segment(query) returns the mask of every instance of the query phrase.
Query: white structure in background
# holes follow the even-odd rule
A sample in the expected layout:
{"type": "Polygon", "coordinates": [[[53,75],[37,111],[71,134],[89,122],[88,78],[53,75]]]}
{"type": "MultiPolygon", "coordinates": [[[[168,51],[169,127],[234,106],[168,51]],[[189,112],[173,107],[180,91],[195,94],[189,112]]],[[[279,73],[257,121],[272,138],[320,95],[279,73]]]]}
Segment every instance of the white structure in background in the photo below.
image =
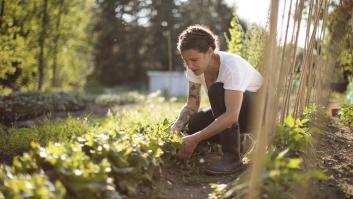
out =
{"type": "Polygon", "coordinates": [[[166,94],[170,96],[186,96],[188,93],[188,83],[184,72],[180,71],[171,71],[173,72],[165,71],[148,71],[147,74],[149,78],[149,92],[155,92],[159,90],[162,94],[166,94]]]}

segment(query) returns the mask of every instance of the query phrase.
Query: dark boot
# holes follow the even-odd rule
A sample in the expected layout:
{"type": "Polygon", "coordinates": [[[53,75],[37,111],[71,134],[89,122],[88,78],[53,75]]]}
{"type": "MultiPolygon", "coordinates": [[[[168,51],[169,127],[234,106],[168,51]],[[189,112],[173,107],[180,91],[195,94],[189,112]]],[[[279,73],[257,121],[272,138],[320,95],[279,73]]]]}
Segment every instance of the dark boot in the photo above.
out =
{"type": "Polygon", "coordinates": [[[224,154],[221,159],[212,163],[207,166],[205,170],[208,174],[215,175],[226,175],[236,173],[243,170],[245,168],[243,163],[241,162],[243,161],[235,161],[233,155],[235,154],[224,153],[224,154]]]}
{"type": "Polygon", "coordinates": [[[217,161],[213,162],[206,167],[206,172],[210,174],[217,175],[223,175],[235,173],[240,171],[244,169],[244,165],[241,159],[240,152],[240,139],[239,128],[236,124],[232,126],[234,127],[226,129],[220,134],[220,139],[222,147],[223,155],[221,159],[217,161]]]}
{"type": "MultiPolygon", "coordinates": [[[[224,131],[218,134],[220,143],[222,145],[223,157],[218,161],[212,163],[206,167],[206,172],[212,174],[230,174],[239,171],[243,168],[243,164],[240,157],[240,134],[238,125],[233,125],[232,128],[225,129],[224,131]]],[[[224,95],[225,95],[225,91],[223,87],[223,83],[217,82],[209,86],[208,93],[209,99],[212,111],[214,118],[217,118],[225,112],[226,110],[224,95]]]]}

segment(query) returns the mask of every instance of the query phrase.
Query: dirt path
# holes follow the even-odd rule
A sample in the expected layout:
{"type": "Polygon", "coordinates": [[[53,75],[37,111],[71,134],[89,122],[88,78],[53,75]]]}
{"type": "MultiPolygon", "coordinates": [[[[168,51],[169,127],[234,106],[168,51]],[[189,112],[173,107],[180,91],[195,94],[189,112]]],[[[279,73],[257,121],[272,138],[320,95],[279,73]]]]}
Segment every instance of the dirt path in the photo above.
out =
{"type": "Polygon", "coordinates": [[[141,190],[138,196],[132,198],[140,199],[151,198],[176,199],[206,199],[213,190],[210,184],[227,184],[231,182],[237,178],[244,171],[230,175],[218,176],[209,175],[203,172],[206,165],[211,161],[213,161],[221,157],[218,152],[202,152],[198,151],[193,155],[192,159],[185,162],[178,162],[174,160],[165,161],[162,167],[162,174],[158,182],[153,185],[153,191],[149,190],[141,190]]]}
{"type": "Polygon", "coordinates": [[[316,147],[318,162],[319,167],[325,170],[327,175],[330,178],[326,181],[318,182],[318,189],[316,194],[316,198],[328,199],[331,198],[346,198],[353,199],[353,133],[347,128],[345,128],[334,123],[332,119],[327,122],[327,127],[323,135],[320,136],[320,139],[316,147]]]}

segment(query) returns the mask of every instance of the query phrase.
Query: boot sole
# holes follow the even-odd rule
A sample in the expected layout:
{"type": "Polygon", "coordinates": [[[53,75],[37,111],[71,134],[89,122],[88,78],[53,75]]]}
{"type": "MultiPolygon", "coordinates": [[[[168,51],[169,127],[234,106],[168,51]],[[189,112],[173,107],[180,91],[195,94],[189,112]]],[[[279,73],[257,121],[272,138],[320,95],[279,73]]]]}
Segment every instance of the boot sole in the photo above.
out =
{"type": "Polygon", "coordinates": [[[226,172],[225,171],[221,172],[223,171],[217,171],[209,170],[205,169],[205,171],[207,174],[216,175],[228,175],[240,172],[246,169],[248,167],[244,164],[240,166],[235,170],[226,172]]]}

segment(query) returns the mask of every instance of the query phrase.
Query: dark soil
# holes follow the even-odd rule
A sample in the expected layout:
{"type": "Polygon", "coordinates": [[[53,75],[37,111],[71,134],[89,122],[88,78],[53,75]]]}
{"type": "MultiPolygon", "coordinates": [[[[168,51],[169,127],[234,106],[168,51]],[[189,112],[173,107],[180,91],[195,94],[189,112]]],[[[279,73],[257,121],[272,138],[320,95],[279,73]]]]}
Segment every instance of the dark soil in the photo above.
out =
{"type": "Polygon", "coordinates": [[[158,182],[157,182],[152,186],[152,190],[140,190],[140,192],[136,199],[154,198],[173,199],[204,199],[209,197],[209,195],[213,190],[210,184],[227,184],[238,178],[245,170],[234,174],[216,176],[207,174],[203,171],[207,164],[220,158],[220,153],[210,150],[205,150],[205,148],[201,148],[196,151],[191,160],[181,162],[174,160],[165,161],[162,170],[162,174],[158,182]]]}
{"type": "Polygon", "coordinates": [[[316,146],[317,160],[319,167],[323,169],[326,173],[329,179],[325,181],[317,182],[317,189],[314,193],[310,194],[315,198],[329,199],[333,198],[342,199],[346,198],[353,199],[353,132],[349,129],[341,126],[334,122],[335,118],[333,118],[327,121],[327,125],[316,146]]]}

